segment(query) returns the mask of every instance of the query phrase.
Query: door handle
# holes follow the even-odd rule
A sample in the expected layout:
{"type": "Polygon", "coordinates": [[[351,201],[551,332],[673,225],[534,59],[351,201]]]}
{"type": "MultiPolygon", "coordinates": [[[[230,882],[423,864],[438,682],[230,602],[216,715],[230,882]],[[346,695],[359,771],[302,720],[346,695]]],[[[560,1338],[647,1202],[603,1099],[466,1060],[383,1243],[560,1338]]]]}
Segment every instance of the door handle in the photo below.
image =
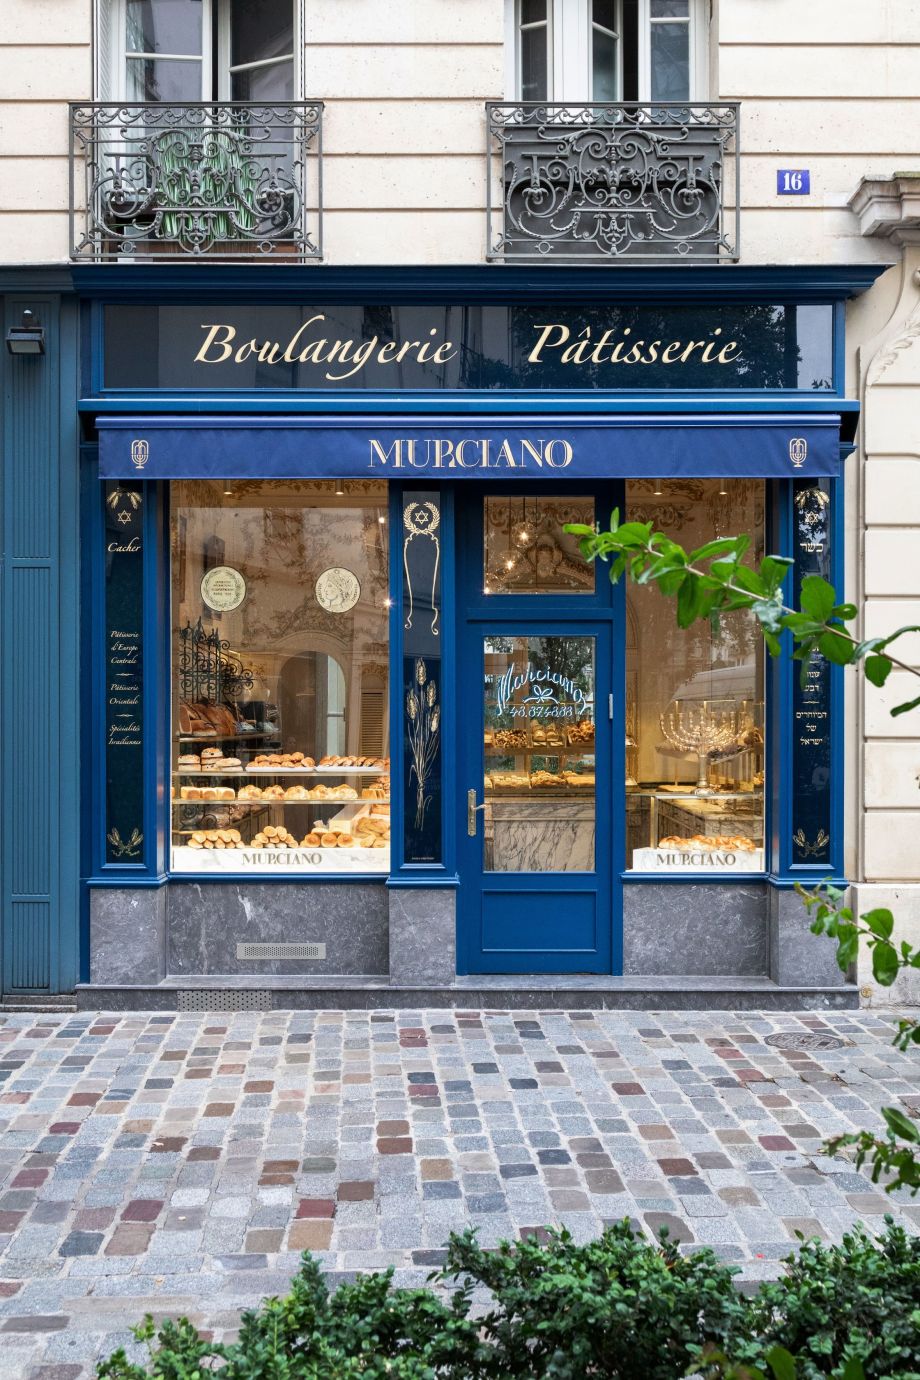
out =
{"type": "Polygon", "coordinates": [[[476,804],[476,793],[475,789],[470,789],[467,794],[467,819],[468,835],[473,838],[477,832],[477,825],[476,812],[485,809],[485,803],[476,804]]]}

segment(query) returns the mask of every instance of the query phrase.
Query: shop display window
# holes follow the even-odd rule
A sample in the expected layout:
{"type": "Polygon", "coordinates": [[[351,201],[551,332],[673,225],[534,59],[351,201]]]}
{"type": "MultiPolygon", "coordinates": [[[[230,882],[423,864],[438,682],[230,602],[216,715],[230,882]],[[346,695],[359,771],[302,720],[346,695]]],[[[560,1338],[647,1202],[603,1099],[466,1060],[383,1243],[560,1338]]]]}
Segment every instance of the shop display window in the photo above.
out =
{"type": "MultiPolygon", "coordinates": [[[[674,604],[651,586],[630,587],[627,598],[626,775],[627,868],[640,872],[685,872],[695,875],[764,871],[764,653],[762,636],[753,615],[743,610],[722,616],[717,629],[704,620],[685,630],[676,627],[674,604]]],[[[690,550],[720,536],[751,534],[753,562],[763,556],[765,487],[762,480],[683,479],[670,481],[634,480],[625,485],[628,518],[653,522],[690,550]]]]}
{"type": "Polygon", "coordinates": [[[175,482],[171,487],[172,635],[171,827],[173,872],[274,874],[286,870],[307,874],[388,872],[390,852],[390,777],[388,699],[388,585],[386,484],[369,481],[194,481],[175,482]]]}

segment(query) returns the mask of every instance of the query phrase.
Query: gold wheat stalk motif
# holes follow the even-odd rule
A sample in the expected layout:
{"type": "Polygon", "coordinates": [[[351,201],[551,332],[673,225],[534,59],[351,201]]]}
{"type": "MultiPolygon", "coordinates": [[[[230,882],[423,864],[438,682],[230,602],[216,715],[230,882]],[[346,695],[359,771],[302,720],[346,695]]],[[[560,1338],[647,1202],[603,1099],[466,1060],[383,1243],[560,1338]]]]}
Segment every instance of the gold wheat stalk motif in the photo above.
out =
{"type": "Polygon", "coordinates": [[[412,758],[410,782],[414,775],[416,786],[415,828],[420,830],[424,827],[425,816],[432,797],[426,793],[426,787],[439,745],[440,708],[436,682],[429,677],[424,659],[416,658],[414,680],[406,694],[406,711],[408,736],[412,758]]]}

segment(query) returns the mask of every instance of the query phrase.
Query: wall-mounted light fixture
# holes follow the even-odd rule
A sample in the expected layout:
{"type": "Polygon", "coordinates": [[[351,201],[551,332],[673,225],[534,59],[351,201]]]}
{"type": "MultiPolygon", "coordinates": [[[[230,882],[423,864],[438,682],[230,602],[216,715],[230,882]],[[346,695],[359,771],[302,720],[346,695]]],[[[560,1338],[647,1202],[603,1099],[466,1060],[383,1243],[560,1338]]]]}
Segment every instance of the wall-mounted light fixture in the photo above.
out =
{"type": "Polygon", "coordinates": [[[8,351],[15,355],[43,355],[45,351],[45,336],[44,329],[33,312],[27,309],[23,311],[21,325],[10,327],[5,336],[8,351]]]}
{"type": "Polygon", "coordinates": [[[345,487],[343,479],[336,479],[335,482],[334,492],[335,496],[345,496],[345,487]]]}

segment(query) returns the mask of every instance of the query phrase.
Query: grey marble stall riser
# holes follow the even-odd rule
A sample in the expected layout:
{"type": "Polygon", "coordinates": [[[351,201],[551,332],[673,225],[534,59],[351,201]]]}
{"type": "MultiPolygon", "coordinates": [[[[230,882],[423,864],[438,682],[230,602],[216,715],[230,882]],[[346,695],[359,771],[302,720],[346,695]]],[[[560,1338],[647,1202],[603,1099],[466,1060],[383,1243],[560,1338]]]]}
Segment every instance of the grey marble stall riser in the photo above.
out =
{"type": "Polygon", "coordinates": [[[167,891],[165,887],[127,889],[103,887],[90,890],[90,975],[92,983],[138,983],[159,982],[167,973],[166,938],[167,891]]]}
{"type": "Polygon", "coordinates": [[[754,977],[767,974],[768,954],[767,938],[768,902],[766,885],[647,884],[624,885],[624,974],[754,977]]]}
{"type": "Polygon", "coordinates": [[[768,905],[770,974],[774,981],[784,986],[843,985],[847,980],[836,962],[836,944],[826,936],[810,933],[811,919],[799,896],[790,889],[771,888],[768,905]]]}
{"type": "Polygon", "coordinates": [[[394,887],[389,890],[390,913],[389,918],[390,978],[393,983],[448,985],[456,978],[456,893],[451,889],[402,888],[394,887]]]}
{"type": "Polygon", "coordinates": [[[202,884],[173,882],[168,889],[168,970],[172,975],[201,974],[353,974],[384,975],[388,974],[388,894],[384,884],[202,884]],[[315,942],[327,945],[324,960],[245,960],[236,958],[236,945],[242,942],[315,942]]]}

